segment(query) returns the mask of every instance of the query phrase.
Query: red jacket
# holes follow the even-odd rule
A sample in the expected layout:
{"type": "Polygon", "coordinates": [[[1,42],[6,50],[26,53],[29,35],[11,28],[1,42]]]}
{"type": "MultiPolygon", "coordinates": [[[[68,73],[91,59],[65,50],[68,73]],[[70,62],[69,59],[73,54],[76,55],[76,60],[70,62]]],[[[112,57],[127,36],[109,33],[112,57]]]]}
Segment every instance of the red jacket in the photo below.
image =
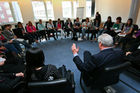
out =
{"type": "Polygon", "coordinates": [[[27,26],[27,32],[29,33],[36,32],[36,30],[35,26],[27,26]]]}

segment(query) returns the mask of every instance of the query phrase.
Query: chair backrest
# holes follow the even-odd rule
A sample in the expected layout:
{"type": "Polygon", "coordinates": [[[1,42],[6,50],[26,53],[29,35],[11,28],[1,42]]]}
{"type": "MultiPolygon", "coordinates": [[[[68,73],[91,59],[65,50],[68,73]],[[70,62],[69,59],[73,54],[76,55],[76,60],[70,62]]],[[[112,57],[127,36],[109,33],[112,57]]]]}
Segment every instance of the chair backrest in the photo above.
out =
{"type": "Polygon", "coordinates": [[[82,23],[86,21],[86,19],[82,19],[82,23]]]}
{"type": "Polygon", "coordinates": [[[64,20],[61,20],[62,26],[63,29],[65,26],[64,20]]]}
{"type": "Polygon", "coordinates": [[[70,70],[66,70],[66,68],[63,64],[63,66],[58,69],[58,70],[62,76],[60,79],[58,79],[51,81],[38,81],[34,80],[34,81],[28,83],[28,88],[30,93],[74,93],[75,89],[74,75],[70,70]]]}
{"type": "Polygon", "coordinates": [[[75,18],[73,22],[74,22],[75,24],[76,20],[75,18]]]}
{"type": "Polygon", "coordinates": [[[125,25],[125,23],[122,23],[121,31],[122,29],[123,31],[123,29],[125,25]]]}
{"type": "Polygon", "coordinates": [[[45,26],[47,29],[47,23],[48,25],[49,21],[46,21],[45,26]]]}
{"type": "Polygon", "coordinates": [[[36,24],[36,28],[38,31],[38,26],[37,26],[39,22],[34,23],[36,24]]]}
{"type": "Polygon", "coordinates": [[[27,27],[27,23],[25,27],[26,32],[28,32],[27,27]]]}
{"type": "Polygon", "coordinates": [[[134,23],[133,28],[134,31],[139,29],[139,26],[135,24],[134,23]]]}
{"type": "Polygon", "coordinates": [[[1,28],[3,31],[5,29],[4,25],[2,25],[1,28]]]}
{"type": "Polygon", "coordinates": [[[15,28],[18,28],[18,25],[16,23],[15,28]]]}
{"type": "Polygon", "coordinates": [[[28,86],[30,93],[44,93],[48,92],[55,93],[73,93],[73,88],[72,90],[71,84],[70,86],[66,78],[61,78],[63,79],[60,79],[52,81],[37,82],[30,82],[29,81],[28,86]]]}
{"type": "Polygon", "coordinates": [[[13,29],[12,29],[14,33],[17,37],[18,38],[19,38],[23,37],[22,30],[20,29],[15,29],[17,28],[13,29]]]}
{"type": "Polygon", "coordinates": [[[131,33],[129,34],[132,35],[136,32],[134,31],[138,31],[139,28],[138,25],[134,24],[133,25],[133,29],[131,33]]]}
{"type": "Polygon", "coordinates": [[[132,64],[129,62],[127,62],[116,66],[104,68],[98,70],[94,73],[92,77],[90,75],[91,79],[91,81],[90,79],[91,83],[90,86],[94,88],[101,88],[117,83],[119,81],[119,77],[120,73],[130,66],[132,64]]]}
{"type": "Polygon", "coordinates": [[[57,21],[53,21],[53,24],[56,29],[56,25],[57,21]]]}

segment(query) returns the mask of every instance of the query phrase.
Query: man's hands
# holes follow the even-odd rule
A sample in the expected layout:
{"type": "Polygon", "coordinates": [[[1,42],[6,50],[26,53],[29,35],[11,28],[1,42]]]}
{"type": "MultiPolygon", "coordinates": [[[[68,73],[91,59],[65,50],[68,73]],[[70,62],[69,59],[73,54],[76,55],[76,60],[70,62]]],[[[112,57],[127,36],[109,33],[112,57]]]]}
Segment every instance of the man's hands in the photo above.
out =
{"type": "Polygon", "coordinates": [[[24,77],[24,75],[21,71],[20,73],[16,73],[15,76],[18,77],[24,77]]]}
{"type": "Polygon", "coordinates": [[[9,43],[12,43],[13,41],[14,40],[10,40],[9,43]]]}
{"type": "Polygon", "coordinates": [[[73,54],[77,54],[79,52],[79,48],[80,47],[76,48],[76,44],[74,43],[73,42],[72,49],[73,54]]]}
{"type": "Polygon", "coordinates": [[[126,56],[129,56],[127,55],[132,54],[132,52],[126,52],[126,56]]]}
{"type": "Polygon", "coordinates": [[[14,39],[17,39],[17,36],[14,36],[14,39]]]}
{"type": "Polygon", "coordinates": [[[122,32],[119,34],[123,35],[127,33],[122,32]]]}
{"type": "Polygon", "coordinates": [[[131,37],[136,38],[136,36],[134,35],[131,37]]]}

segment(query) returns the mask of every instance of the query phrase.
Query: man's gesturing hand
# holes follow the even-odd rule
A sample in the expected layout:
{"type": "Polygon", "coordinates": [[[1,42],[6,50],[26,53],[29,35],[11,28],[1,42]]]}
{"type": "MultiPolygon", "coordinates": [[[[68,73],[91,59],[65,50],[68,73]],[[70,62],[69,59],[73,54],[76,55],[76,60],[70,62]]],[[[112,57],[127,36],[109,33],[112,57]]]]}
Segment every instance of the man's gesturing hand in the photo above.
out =
{"type": "Polygon", "coordinates": [[[79,48],[80,47],[76,48],[76,44],[74,43],[73,42],[72,49],[73,54],[77,54],[79,52],[79,48]]]}

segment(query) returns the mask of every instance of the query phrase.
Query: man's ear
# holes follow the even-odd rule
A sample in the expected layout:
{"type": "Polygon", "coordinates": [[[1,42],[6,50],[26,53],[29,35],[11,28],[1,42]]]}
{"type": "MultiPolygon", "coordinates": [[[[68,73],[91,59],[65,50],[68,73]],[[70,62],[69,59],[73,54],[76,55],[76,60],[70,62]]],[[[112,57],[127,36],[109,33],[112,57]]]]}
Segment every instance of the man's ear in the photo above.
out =
{"type": "Polygon", "coordinates": [[[99,43],[99,47],[103,46],[102,45],[100,41],[99,43]]]}
{"type": "Polygon", "coordinates": [[[99,47],[101,50],[102,47],[102,43],[100,41],[99,43],[99,47]]]}

